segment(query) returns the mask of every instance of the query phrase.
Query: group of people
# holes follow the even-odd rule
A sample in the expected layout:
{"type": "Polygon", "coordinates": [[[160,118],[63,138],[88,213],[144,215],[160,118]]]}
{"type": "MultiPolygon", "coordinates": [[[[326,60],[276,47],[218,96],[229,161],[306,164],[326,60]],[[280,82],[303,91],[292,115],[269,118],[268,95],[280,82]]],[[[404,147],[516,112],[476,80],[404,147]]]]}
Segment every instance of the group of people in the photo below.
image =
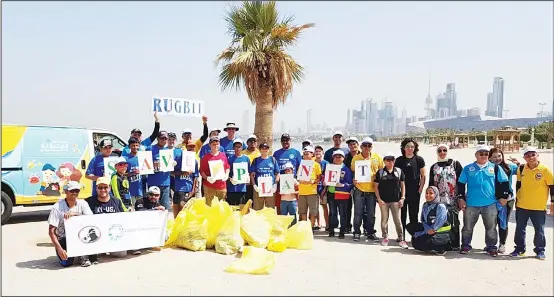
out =
{"type": "MultiPolygon", "coordinates": [[[[308,140],[303,141],[301,150],[291,147],[291,135],[283,134],[280,139],[281,147],[270,154],[271,146],[267,143],[258,144],[256,135],[251,135],[244,141],[237,136],[238,128],[235,123],[227,123],[224,129],[226,137],[220,138],[221,129],[209,131],[206,117],[203,117],[203,135],[194,142],[190,128],[182,131],[182,141],[178,144],[176,133],[162,131],[156,114],[152,137],[143,140],[140,129],[133,129],[128,144],[116,162],[116,174],[105,178],[103,160],[112,154],[113,147],[110,140],[99,141],[100,152],[89,164],[86,177],[94,182],[93,196],[84,201],[76,199],[80,190],[79,183],[69,183],[64,187],[66,198],[55,204],[49,218],[50,236],[63,266],[71,265],[73,261],[67,257],[63,221],[73,215],[172,208],[175,217],[187,202],[199,192],[210,206],[213,199],[226,200],[229,204],[243,208],[251,199],[253,210],[260,210],[265,207],[276,208],[278,214],[287,215],[299,216],[300,220],[310,220],[314,231],[320,230],[319,213],[321,205],[326,230],[331,237],[345,238],[345,234],[352,233],[354,241],[360,241],[363,232],[367,240],[380,241],[382,245],[389,245],[388,218],[392,216],[399,246],[407,250],[406,231],[410,234],[413,248],[443,254],[447,251],[458,250],[463,254],[470,252],[474,226],[481,214],[486,230],[486,252],[492,256],[504,253],[508,231],[507,222],[515,203],[516,211],[515,249],[510,256],[522,256],[525,252],[525,227],[530,218],[535,228],[534,251],[539,259],[545,259],[544,249],[546,244],[544,233],[547,198],[554,200],[554,182],[551,169],[539,162],[537,149],[529,147],[524,152],[525,165],[521,165],[516,158],[507,163],[500,149],[478,146],[475,155],[476,161],[463,167],[458,161],[448,157],[448,147],[442,144],[437,147],[437,162],[430,166],[428,186],[425,190],[426,168],[424,159],[418,155],[418,142],[409,138],[402,141],[398,158],[393,152],[381,156],[372,151],[373,141],[369,136],[360,140],[352,136],[346,140],[347,148],[343,146],[342,132],[333,133],[333,147],[326,150],[308,140]],[[309,180],[295,180],[295,193],[280,194],[279,185],[281,174],[291,174],[296,177],[302,160],[312,160],[314,165],[309,172],[309,180]],[[139,174],[137,153],[142,150],[152,151],[155,173],[145,176],[139,174]],[[174,170],[169,172],[160,171],[160,151],[172,149],[174,157],[174,170]],[[326,184],[323,179],[326,168],[330,163],[341,167],[339,183],[326,184]],[[194,168],[183,171],[182,157],[183,151],[195,152],[197,158],[194,168]],[[248,178],[239,182],[232,169],[240,163],[246,163],[248,178]],[[356,181],[356,170],[369,170],[371,176],[369,181],[356,181]],[[377,204],[381,213],[381,240],[377,236],[375,226],[377,204]],[[214,162],[221,162],[224,174],[212,175],[210,165],[214,162]],[[271,195],[259,183],[259,179],[270,177],[272,182],[271,195]],[[356,167],[357,161],[369,161],[370,168],[356,167]],[[420,197],[423,192],[425,199],[420,216],[420,197]],[[512,188],[512,176],[517,176],[516,190],[512,188]],[[461,234],[459,216],[460,211],[464,213],[461,234]]],[[[85,266],[98,262],[97,256],[89,256],[80,262],[85,266]]]]}

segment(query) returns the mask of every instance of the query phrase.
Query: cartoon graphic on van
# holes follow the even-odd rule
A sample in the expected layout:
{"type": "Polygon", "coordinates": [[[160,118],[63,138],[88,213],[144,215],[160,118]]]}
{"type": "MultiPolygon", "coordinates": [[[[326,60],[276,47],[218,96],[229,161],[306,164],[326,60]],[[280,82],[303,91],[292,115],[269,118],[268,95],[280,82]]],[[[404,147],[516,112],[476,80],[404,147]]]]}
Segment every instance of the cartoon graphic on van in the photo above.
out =
{"type": "Polygon", "coordinates": [[[32,184],[38,184],[40,182],[40,178],[38,174],[33,174],[29,176],[29,183],[32,184]]]}
{"type": "Polygon", "coordinates": [[[36,195],[53,196],[61,196],[59,179],[56,174],[56,170],[53,166],[49,164],[45,164],[42,168],[42,177],[41,186],[39,191],[36,195]]]}
{"type": "Polygon", "coordinates": [[[81,171],[77,170],[71,163],[67,162],[65,162],[60,165],[56,173],[56,174],[60,180],[60,184],[63,188],[63,184],[64,185],[70,181],[75,181],[79,182],[82,176],[82,175],[81,171]]]}

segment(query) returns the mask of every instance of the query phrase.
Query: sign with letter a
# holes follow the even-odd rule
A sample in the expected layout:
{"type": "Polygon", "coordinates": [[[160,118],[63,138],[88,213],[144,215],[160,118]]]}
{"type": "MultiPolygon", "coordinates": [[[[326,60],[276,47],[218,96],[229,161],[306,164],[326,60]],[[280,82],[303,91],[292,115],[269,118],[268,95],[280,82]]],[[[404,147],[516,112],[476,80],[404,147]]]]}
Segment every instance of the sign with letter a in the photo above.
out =
{"type": "Polygon", "coordinates": [[[139,166],[139,174],[142,175],[154,174],[154,168],[153,163],[152,152],[150,151],[138,151],[137,154],[139,166]]]}
{"type": "Polygon", "coordinates": [[[354,178],[358,183],[363,182],[371,182],[371,161],[369,160],[361,160],[355,162],[355,176],[354,178]]]}
{"type": "Polygon", "coordinates": [[[314,165],[314,161],[312,160],[306,160],[302,159],[300,164],[298,172],[298,180],[301,181],[311,181],[311,175],[314,165]]]}
{"type": "Polygon", "coordinates": [[[279,183],[280,187],[280,194],[290,194],[295,193],[295,182],[294,175],[292,174],[281,174],[279,183]]]}
{"type": "Polygon", "coordinates": [[[340,178],[342,166],[343,165],[329,164],[327,166],[326,164],[326,169],[324,177],[324,184],[328,186],[335,186],[337,182],[338,183],[340,182],[340,178]]]}
{"type": "Polygon", "coordinates": [[[237,184],[245,184],[249,182],[248,167],[248,162],[242,162],[238,163],[234,163],[233,166],[233,177],[237,182],[237,184]]]}

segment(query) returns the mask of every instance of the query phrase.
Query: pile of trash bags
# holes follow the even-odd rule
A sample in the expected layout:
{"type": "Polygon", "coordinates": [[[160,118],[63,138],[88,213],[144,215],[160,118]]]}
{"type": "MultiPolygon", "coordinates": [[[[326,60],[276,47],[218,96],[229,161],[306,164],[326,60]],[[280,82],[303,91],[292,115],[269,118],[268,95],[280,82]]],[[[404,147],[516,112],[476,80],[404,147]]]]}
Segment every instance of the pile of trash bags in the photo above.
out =
{"type": "Polygon", "coordinates": [[[228,255],[241,253],[241,258],[230,265],[225,271],[235,273],[258,274],[269,274],[275,266],[275,260],[273,252],[284,252],[287,248],[296,249],[312,249],[314,240],[310,222],[302,221],[289,228],[293,220],[292,216],[277,215],[275,209],[267,208],[257,211],[249,209],[250,201],[241,211],[235,210],[226,202],[213,199],[211,206],[207,206],[204,198],[192,198],[173,221],[169,221],[167,229],[168,237],[164,247],[182,248],[194,251],[202,251],[213,248],[218,253],[228,255]]]}

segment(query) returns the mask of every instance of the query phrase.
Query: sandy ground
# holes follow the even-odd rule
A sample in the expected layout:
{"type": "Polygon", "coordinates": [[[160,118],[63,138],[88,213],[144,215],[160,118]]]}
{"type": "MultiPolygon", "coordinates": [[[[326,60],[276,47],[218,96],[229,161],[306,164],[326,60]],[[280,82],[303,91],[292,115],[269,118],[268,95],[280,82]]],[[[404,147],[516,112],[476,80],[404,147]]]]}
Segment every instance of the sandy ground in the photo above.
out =
{"type": "MultiPolygon", "coordinates": [[[[288,250],[281,254],[276,254],[276,267],[269,276],[237,275],[222,271],[236,258],[209,252],[194,252],[168,249],[120,259],[101,258],[100,265],[84,268],[78,266],[62,269],[57,264],[57,259],[47,234],[47,223],[48,207],[36,208],[16,208],[13,219],[2,228],[2,295],[195,295],[340,295],[515,295],[553,295],[553,255],[552,250],[553,216],[547,218],[547,261],[533,259],[532,244],[533,228],[529,222],[527,239],[528,249],[527,258],[514,259],[504,255],[494,259],[478,250],[484,246],[484,231],[481,219],[476,226],[473,241],[474,250],[469,256],[451,252],[445,256],[425,255],[411,249],[402,251],[393,240],[387,248],[373,242],[353,242],[351,235],[342,240],[327,237],[324,232],[316,233],[315,248],[309,251],[288,250]]],[[[464,165],[473,159],[473,149],[453,150],[449,153],[464,165]]],[[[430,165],[435,161],[434,147],[422,147],[420,153],[430,165]]],[[[374,150],[381,154],[387,151],[398,152],[398,144],[377,144],[374,150]]],[[[509,253],[513,249],[514,218],[512,214],[507,247],[509,253]]],[[[552,166],[552,153],[542,153],[542,161],[552,166]]],[[[390,219],[391,238],[394,238],[394,227],[390,219]]]]}

